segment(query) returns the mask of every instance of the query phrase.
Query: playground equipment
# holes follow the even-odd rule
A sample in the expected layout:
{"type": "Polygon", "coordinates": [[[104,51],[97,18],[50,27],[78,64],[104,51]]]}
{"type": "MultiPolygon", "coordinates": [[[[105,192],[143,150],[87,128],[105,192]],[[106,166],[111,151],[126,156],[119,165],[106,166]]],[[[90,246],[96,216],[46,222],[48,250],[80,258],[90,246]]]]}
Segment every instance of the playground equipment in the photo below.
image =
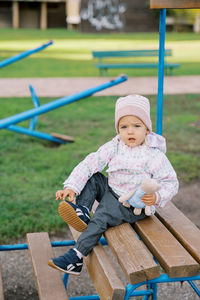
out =
{"type": "Polygon", "coordinates": [[[36,48],[35,48],[22,52],[21,53],[4,60],[0,62],[0,68],[2,68],[6,66],[29,56],[35,53],[43,50],[49,46],[53,44],[53,41],[50,40],[50,41],[44,44],[43,45],[36,48]]]}
{"type": "MultiPolygon", "coordinates": [[[[200,280],[199,268],[200,260],[200,245],[199,243],[200,233],[199,229],[176,208],[173,203],[169,203],[165,209],[158,209],[157,215],[135,223],[134,231],[127,223],[111,228],[105,233],[106,237],[118,258],[121,263],[126,262],[123,266],[124,273],[127,275],[134,275],[132,281],[138,276],[137,272],[138,262],[139,261],[140,272],[138,282],[129,284],[124,288],[116,278],[116,273],[113,272],[112,266],[113,262],[109,263],[109,258],[99,245],[93,249],[86,262],[92,278],[95,282],[99,295],[92,295],[68,298],[60,281],[60,275],[53,270],[50,274],[46,261],[48,260],[47,254],[52,257],[51,245],[46,233],[35,233],[27,235],[28,245],[22,246],[29,249],[32,259],[33,266],[35,271],[40,300],[49,299],[58,299],[62,300],[67,299],[73,300],[92,299],[122,299],[127,300],[135,296],[143,296],[143,300],[153,299],[157,300],[157,288],[159,283],[180,282],[187,281],[199,298],[200,296],[200,290],[194,282],[200,280]],[[162,274],[149,280],[149,274],[156,270],[152,257],[148,257],[150,251],[144,252],[147,245],[154,257],[158,258],[162,266],[164,265],[166,274],[162,274]],[[138,243],[136,231],[144,242],[143,247],[136,247],[138,243]],[[135,251],[131,249],[132,244],[137,254],[135,261],[128,259],[135,251]],[[129,274],[131,263],[133,262],[132,268],[135,273],[129,274]],[[145,269],[145,266],[149,266],[150,260],[152,264],[151,269],[145,269]],[[141,286],[145,286],[145,290],[135,290],[141,286]],[[140,260],[139,254],[143,255],[143,260],[140,260]],[[181,272],[182,276],[178,276],[181,272]]],[[[158,79],[157,114],[157,133],[162,134],[163,98],[164,66],[165,30],[165,26],[166,8],[200,8],[200,0],[193,1],[185,0],[150,0],[151,8],[160,8],[159,66],[158,79]]],[[[7,120],[1,123],[1,128],[5,128],[15,122],[7,120]]],[[[16,245],[11,246],[1,246],[0,250],[12,250],[16,249],[16,245]]],[[[68,277],[65,273],[63,280],[66,287],[67,285],[68,277]]],[[[69,241],[70,246],[73,241],[69,241]]],[[[75,232],[74,237],[77,237],[75,232]]]]}
{"type": "Polygon", "coordinates": [[[36,131],[35,130],[38,115],[42,114],[68,104],[90,96],[97,92],[121,83],[127,80],[127,75],[122,75],[115,79],[100,85],[93,87],[70,96],[63,97],[48,103],[41,106],[38,98],[34,89],[32,85],[30,87],[31,95],[35,108],[15,115],[4,119],[0,120],[0,129],[5,129],[28,135],[35,137],[62,144],[68,142],[72,142],[73,138],[64,135],[52,134],[52,135],[36,131]],[[22,127],[14,125],[15,124],[23,121],[31,118],[29,129],[22,127]]]}

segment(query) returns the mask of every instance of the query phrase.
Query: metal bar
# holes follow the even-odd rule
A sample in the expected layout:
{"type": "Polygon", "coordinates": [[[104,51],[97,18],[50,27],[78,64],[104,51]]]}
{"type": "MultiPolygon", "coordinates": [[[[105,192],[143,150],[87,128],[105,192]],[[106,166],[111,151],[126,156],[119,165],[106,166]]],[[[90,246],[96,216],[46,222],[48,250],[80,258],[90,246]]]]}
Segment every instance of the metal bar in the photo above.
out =
{"type": "Polygon", "coordinates": [[[152,300],[157,300],[157,283],[152,284],[151,286],[153,290],[153,296],[152,300]]]}
{"type": "Polygon", "coordinates": [[[67,246],[71,246],[75,245],[75,241],[73,240],[65,240],[61,241],[55,241],[51,242],[52,247],[60,247],[67,246]]]}
{"type": "MultiPolygon", "coordinates": [[[[34,107],[38,107],[40,106],[40,102],[38,97],[33,86],[31,85],[29,85],[30,93],[31,91],[31,96],[34,106],[34,107]]],[[[36,127],[38,119],[38,116],[36,116],[30,119],[29,130],[34,130],[36,127]]]]}
{"type": "Polygon", "coordinates": [[[200,280],[200,272],[199,275],[188,277],[179,277],[171,278],[166,274],[162,274],[157,278],[147,281],[143,282],[133,285],[134,290],[135,289],[143,285],[148,284],[167,283],[165,282],[176,282],[187,281],[200,280]]]}
{"type": "Polygon", "coordinates": [[[161,9],[160,12],[159,34],[159,56],[158,75],[158,86],[157,105],[157,127],[156,132],[161,135],[162,135],[162,130],[163,110],[163,96],[164,76],[164,71],[165,43],[165,33],[166,13],[166,9],[161,9]]]}
{"type": "MultiPolygon", "coordinates": [[[[27,243],[23,243],[25,244],[20,244],[4,245],[0,245],[0,251],[7,251],[20,250],[24,250],[28,249],[28,247],[27,243]]],[[[64,240],[62,241],[55,241],[51,242],[52,247],[57,247],[72,246],[76,243],[75,242],[74,240],[64,240]]]]}
{"type": "Polygon", "coordinates": [[[108,245],[108,244],[105,238],[103,236],[101,239],[100,237],[100,242],[103,246],[108,245]]]}
{"type": "Polygon", "coordinates": [[[190,285],[194,290],[199,297],[200,297],[200,291],[196,285],[195,284],[195,283],[189,280],[188,281],[188,282],[190,285]]]}
{"type": "Polygon", "coordinates": [[[128,300],[130,297],[137,296],[146,296],[142,299],[148,299],[148,296],[153,295],[153,293],[152,289],[144,290],[135,291],[136,288],[137,290],[138,284],[132,285],[133,284],[128,284],[126,287],[126,291],[125,295],[124,300],[128,300]]]}
{"type": "Polygon", "coordinates": [[[7,251],[20,250],[24,250],[28,249],[27,243],[23,244],[19,244],[5,245],[0,245],[0,251],[7,251]]]}
{"type": "Polygon", "coordinates": [[[141,290],[137,291],[134,291],[130,296],[130,297],[135,296],[145,296],[147,300],[148,298],[149,300],[149,295],[150,297],[153,293],[153,291],[151,290],[141,290]]]}
{"type": "Polygon", "coordinates": [[[29,119],[33,117],[47,112],[65,105],[79,100],[88,97],[97,92],[113,86],[121,83],[127,80],[127,75],[123,75],[119,77],[106,83],[88,89],[72,95],[70,96],[64,97],[45,104],[41,106],[18,114],[1,120],[0,123],[0,129],[5,128],[9,126],[25,120],[29,119]]]}
{"type": "Polygon", "coordinates": [[[39,47],[28,50],[25,51],[11,57],[0,62],[0,68],[2,68],[17,61],[22,59],[33,54],[42,50],[43,50],[49,46],[53,44],[53,41],[50,41],[46,43],[41,46],[39,46],[39,47]]]}
{"type": "MultiPolygon", "coordinates": [[[[20,244],[4,245],[0,245],[0,251],[4,251],[19,250],[23,250],[28,249],[27,243],[23,243],[25,244],[20,244]]],[[[51,243],[52,247],[56,247],[71,246],[75,245],[75,241],[73,240],[63,240],[61,241],[52,241],[51,243]]],[[[107,245],[106,239],[105,238],[101,238],[100,241],[102,245],[107,245]]]]}
{"type": "Polygon", "coordinates": [[[69,278],[69,274],[65,273],[64,272],[63,279],[63,283],[65,287],[66,291],[67,291],[68,280],[69,278]]]}
{"type": "Polygon", "coordinates": [[[65,144],[67,142],[61,139],[57,138],[56,138],[49,134],[33,130],[28,129],[20,126],[15,125],[11,125],[6,128],[6,129],[12,131],[22,134],[28,135],[31,136],[38,138],[47,140],[53,142],[61,144],[65,144]]]}
{"type": "Polygon", "coordinates": [[[141,295],[147,296],[149,295],[153,295],[153,299],[157,299],[157,284],[159,283],[178,282],[184,281],[188,281],[193,288],[197,295],[200,295],[200,291],[199,290],[192,281],[199,280],[200,280],[200,272],[199,275],[190,277],[183,277],[175,278],[171,278],[166,274],[162,274],[157,278],[147,281],[139,283],[133,285],[129,284],[126,287],[126,292],[124,300],[128,300],[130,297],[139,296],[138,291],[140,294],[141,295]],[[135,290],[141,286],[145,285],[148,284],[148,286],[149,286],[153,288],[153,290],[151,289],[136,291],[135,290]]]}
{"type": "Polygon", "coordinates": [[[153,294],[149,295],[143,295],[145,296],[141,299],[144,300],[149,300],[152,295],[153,294]]]}

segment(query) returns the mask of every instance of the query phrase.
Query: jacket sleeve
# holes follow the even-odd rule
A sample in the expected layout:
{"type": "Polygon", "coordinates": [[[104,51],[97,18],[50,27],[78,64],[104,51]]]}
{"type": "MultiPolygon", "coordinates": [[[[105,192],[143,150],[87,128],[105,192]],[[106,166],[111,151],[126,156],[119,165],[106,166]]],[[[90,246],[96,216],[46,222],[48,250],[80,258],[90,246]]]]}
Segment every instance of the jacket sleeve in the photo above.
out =
{"type": "Polygon", "coordinates": [[[65,180],[64,184],[64,188],[69,188],[73,190],[78,195],[79,195],[89,179],[90,179],[92,175],[103,170],[109,162],[113,156],[115,149],[115,142],[112,140],[105,144],[100,147],[96,152],[91,153],[82,161],[75,167],[69,177],[65,180]]]}
{"type": "Polygon", "coordinates": [[[176,173],[166,155],[162,152],[157,149],[154,149],[152,157],[148,166],[148,171],[151,175],[153,179],[154,179],[159,183],[161,187],[159,191],[157,193],[157,198],[156,205],[160,207],[164,207],[168,201],[169,201],[176,195],[178,191],[179,185],[176,173]]]}

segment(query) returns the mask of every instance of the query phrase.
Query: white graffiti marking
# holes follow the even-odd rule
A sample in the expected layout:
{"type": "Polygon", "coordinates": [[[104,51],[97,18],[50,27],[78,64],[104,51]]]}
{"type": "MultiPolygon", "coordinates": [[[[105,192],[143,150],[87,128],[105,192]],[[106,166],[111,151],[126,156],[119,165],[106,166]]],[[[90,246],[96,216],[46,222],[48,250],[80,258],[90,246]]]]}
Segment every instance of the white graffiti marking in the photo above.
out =
{"type": "Polygon", "coordinates": [[[123,15],[126,10],[126,6],[124,3],[120,3],[120,0],[89,0],[88,3],[88,8],[82,10],[80,14],[82,19],[84,20],[88,20],[92,26],[94,26],[98,31],[104,28],[113,30],[114,29],[120,29],[124,27],[123,16],[123,15]]]}

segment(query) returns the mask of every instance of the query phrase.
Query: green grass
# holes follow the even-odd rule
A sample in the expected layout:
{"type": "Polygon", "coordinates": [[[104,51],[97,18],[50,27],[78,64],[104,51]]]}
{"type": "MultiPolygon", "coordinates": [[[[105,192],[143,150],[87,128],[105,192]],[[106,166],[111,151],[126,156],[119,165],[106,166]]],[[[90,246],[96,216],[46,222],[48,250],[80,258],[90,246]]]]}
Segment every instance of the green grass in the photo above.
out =
{"type": "MultiPolygon", "coordinates": [[[[54,41],[54,44],[45,50],[32,55],[27,58],[1,69],[0,73],[0,77],[4,78],[15,77],[62,77],[99,76],[99,72],[94,66],[94,61],[91,54],[92,50],[149,49],[158,49],[159,33],[145,33],[93,34],[72,32],[62,29],[50,29],[45,31],[29,29],[22,29],[18,30],[10,29],[0,29],[0,60],[10,57],[28,49],[32,49],[51,39],[54,41]]],[[[174,56],[166,58],[168,62],[177,62],[181,64],[180,68],[174,70],[175,75],[200,75],[200,35],[192,33],[166,33],[166,48],[171,48],[174,56]]],[[[157,70],[151,69],[123,69],[119,70],[109,70],[109,76],[115,76],[122,72],[126,73],[130,76],[157,76],[157,70]]],[[[156,61],[156,58],[143,58],[142,61],[156,61]]],[[[136,61],[141,61],[141,57],[133,60],[136,61]]]]}
{"type": "MultiPolygon", "coordinates": [[[[116,97],[92,97],[63,107],[40,116],[37,129],[46,133],[56,132],[70,135],[75,137],[75,143],[57,146],[49,142],[22,135],[6,130],[0,130],[0,143],[1,147],[0,164],[0,172],[1,176],[0,185],[1,195],[0,199],[1,211],[0,243],[8,243],[14,238],[24,237],[26,232],[47,231],[52,234],[59,230],[65,230],[66,226],[58,215],[57,210],[58,204],[55,200],[55,192],[62,187],[62,183],[78,163],[89,153],[97,150],[97,148],[115,135],[113,114],[116,97]]],[[[165,96],[163,133],[167,138],[168,151],[167,155],[171,161],[181,181],[191,182],[200,178],[200,129],[198,123],[200,105],[199,96],[195,95],[180,96],[165,96]]],[[[29,98],[10,98],[6,99],[0,98],[0,119],[4,118],[33,107],[32,102],[29,98]]],[[[153,128],[155,128],[156,116],[156,97],[151,95],[153,128]]],[[[40,99],[43,104],[53,99],[40,99]]],[[[21,124],[28,127],[28,120],[21,124]]]]}

